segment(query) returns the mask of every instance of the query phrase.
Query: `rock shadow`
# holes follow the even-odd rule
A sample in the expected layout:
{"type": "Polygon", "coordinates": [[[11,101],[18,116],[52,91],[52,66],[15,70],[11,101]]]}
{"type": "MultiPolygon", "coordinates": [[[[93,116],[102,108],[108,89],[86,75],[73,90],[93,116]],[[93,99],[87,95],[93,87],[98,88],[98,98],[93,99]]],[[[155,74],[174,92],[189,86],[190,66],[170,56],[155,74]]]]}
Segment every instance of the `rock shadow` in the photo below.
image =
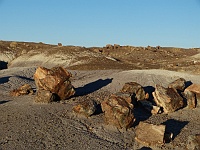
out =
{"type": "Polygon", "coordinates": [[[22,76],[6,76],[8,77],[4,77],[0,78],[0,84],[4,84],[4,83],[8,82],[10,77],[15,77],[19,78],[23,80],[32,81],[34,81],[34,79],[29,78],[22,76]]]}
{"type": "Polygon", "coordinates": [[[9,102],[11,100],[2,100],[4,101],[0,101],[0,104],[3,104],[9,102]]]}
{"type": "Polygon", "coordinates": [[[35,80],[27,77],[21,76],[15,76],[24,80],[33,81],[35,80]]]}
{"type": "Polygon", "coordinates": [[[138,150],[153,150],[149,147],[143,147],[138,150]]]}
{"type": "Polygon", "coordinates": [[[136,120],[135,121],[133,125],[133,127],[136,127],[139,123],[140,121],[144,121],[148,119],[150,117],[151,117],[152,114],[148,112],[142,107],[140,106],[141,107],[137,107],[133,109],[133,113],[136,120]]]}
{"type": "Polygon", "coordinates": [[[0,70],[5,69],[9,68],[8,67],[8,62],[2,61],[0,61],[0,70]]]}
{"type": "Polygon", "coordinates": [[[95,113],[92,115],[98,115],[104,112],[102,110],[101,104],[97,104],[95,113]]]}
{"type": "Polygon", "coordinates": [[[191,81],[186,81],[185,84],[185,88],[186,88],[193,84],[191,81]]]}
{"type": "Polygon", "coordinates": [[[3,84],[9,81],[10,76],[6,77],[4,77],[0,78],[0,84],[3,84]]]}
{"type": "Polygon", "coordinates": [[[93,82],[87,84],[82,87],[75,88],[76,94],[75,92],[75,96],[83,96],[94,92],[100,89],[105,86],[106,86],[111,83],[113,79],[112,78],[110,79],[106,79],[104,80],[100,79],[93,82]]]}
{"type": "Polygon", "coordinates": [[[145,86],[147,87],[143,87],[143,88],[146,94],[147,92],[149,95],[149,99],[151,102],[155,102],[153,100],[154,98],[152,94],[155,90],[156,89],[152,86],[145,86]]]}
{"type": "Polygon", "coordinates": [[[189,122],[187,121],[179,121],[174,119],[170,119],[165,122],[161,124],[166,125],[166,132],[174,134],[173,135],[172,140],[176,139],[175,138],[181,131],[189,122]]]}

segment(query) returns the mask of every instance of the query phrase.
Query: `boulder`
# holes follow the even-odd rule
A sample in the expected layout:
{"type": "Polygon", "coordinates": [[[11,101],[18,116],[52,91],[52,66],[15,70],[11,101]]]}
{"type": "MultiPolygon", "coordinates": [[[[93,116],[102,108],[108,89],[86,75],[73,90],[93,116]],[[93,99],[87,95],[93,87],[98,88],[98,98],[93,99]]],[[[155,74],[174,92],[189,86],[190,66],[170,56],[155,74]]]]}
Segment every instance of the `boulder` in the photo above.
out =
{"type": "Polygon", "coordinates": [[[176,89],[172,88],[165,88],[159,85],[156,85],[155,91],[153,93],[154,100],[158,106],[162,107],[165,114],[166,113],[170,113],[175,111],[183,107],[184,105],[183,99],[178,93],[176,89]]]}
{"type": "Polygon", "coordinates": [[[42,89],[43,90],[49,91],[58,95],[60,99],[64,100],[75,94],[75,91],[69,79],[72,76],[70,72],[66,71],[64,68],[60,67],[55,67],[51,69],[49,69],[42,67],[38,67],[34,75],[35,82],[38,90],[42,89]]]}
{"type": "Polygon", "coordinates": [[[180,78],[174,81],[168,85],[168,88],[173,88],[177,90],[184,91],[185,87],[185,82],[187,81],[183,78],[180,78]]]}
{"type": "Polygon", "coordinates": [[[121,91],[121,92],[126,93],[130,93],[128,94],[134,95],[133,100],[133,101],[137,100],[135,101],[143,100],[147,98],[147,95],[146,95],[144,90],[142,86],[139,84],[135,82],[128,82],[127,84],[126,82],[121,91]]]}
{"type": "Polygon", "coordinates": [[[34,94],[34,92],[32,88],[29,84],[25,84],[23,85],[17,89],[15,89],[9,93],[11,94],[9,95],[15,96],[19,96],[23,95],[34,94]]]}
{"type": "Polygon", "coordinates": [[[135,120],[133,113],[133,105],[127,102],[124,98],[114,95],[110,95],[109,97],[105,98],[105,100],[101,103],[102,109],[103,113],[104,111],[105,122],[108,124],[116,126],[118,128],[130,128],[133,124],[135,120]]]}
{"type": "Polygon", "coordinates": [[[197,135],[192,135],[188,137],[187,145],[187,149],[190,150],[200,150],[200,134],[195,134],[197,135]]]}
{"type": "Polygon", "coordinates": [[[81,102],[77,105],[73,107],[73,111],[76,113],[81,114],[87,117],[88,117],[94,114],[97,108],[95,107],[97,107],[97,103],[93,100],[89,99],[87,99],[81,102]]]}
{"type": "Polygon", "coordinates": [[[184,94],[187,100],[187,107],[190,108],[196,108],[198,105],[199,100],[200,102],[200,85],[198,84],[193,84],[191,85],[184,90],[184,94]]]}
{"type": "Polygon", "coordinates": [[[57,96],[51,92],[46,90],[38,90],[35,98],[35,102],[38,103],[50,103],[54,101],[56,101],[57,96]]]}
{"type": "Polygon", "coordinates": [[[160,145],[164,144],[164,143],[165,127],[166,129],[165,125],[157,125],[141,122],[140,122],[138,126],[136,128],[135,132],[136,136],[135,138],[138,142],[148,146],[160,145]]]}

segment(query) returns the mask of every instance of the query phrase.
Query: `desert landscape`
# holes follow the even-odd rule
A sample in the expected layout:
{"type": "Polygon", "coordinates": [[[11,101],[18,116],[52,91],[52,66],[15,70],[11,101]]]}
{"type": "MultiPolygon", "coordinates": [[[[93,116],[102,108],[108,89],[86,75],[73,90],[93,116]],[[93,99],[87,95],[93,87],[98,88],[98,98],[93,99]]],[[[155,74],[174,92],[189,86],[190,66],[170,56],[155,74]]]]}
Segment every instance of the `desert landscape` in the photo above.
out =
{"type": "Polygon", "coordinates": [[[102,47],[65,46],[60,43],[54,45],[42,43],[7,41],[0,41],[0,124],[0,149],[99,149],[119,150],[124,149],[158,150],[163,149],[196,149],[200,148],[200,106],[199,98],[200,90],[200,48],[180,48],[156,46],[137,47],[128,45],[124,46],[116,44],[109,44],[102,47]],[[49,78],[61,81],[63,76],[63,84],[60,84],[56,92],[52,92],[47,84],[49,78]],[[26,84],[30,87],[29,92],[20,93],[20,87],[26,84]],[[60,96],[60,88],[64,88],[64,97],[60,96]],[[166,103],[159,100],[162,98],[167,101],[166,103]],[[45,92],[50,95],[50,97],[44,95],[45,92]],[[46,79],[43,83],[40,79],[46,79]],[[41,72],[37,71],[40,67],[41,72]]]}

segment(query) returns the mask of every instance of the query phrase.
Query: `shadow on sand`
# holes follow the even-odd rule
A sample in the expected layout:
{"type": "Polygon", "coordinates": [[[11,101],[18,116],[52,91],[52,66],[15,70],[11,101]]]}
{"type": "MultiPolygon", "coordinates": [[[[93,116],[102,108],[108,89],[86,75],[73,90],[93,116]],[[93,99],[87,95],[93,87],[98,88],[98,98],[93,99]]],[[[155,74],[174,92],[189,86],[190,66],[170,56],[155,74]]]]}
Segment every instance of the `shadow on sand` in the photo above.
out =
{"type": "Polygon", "coordinates": [[[4,101],[0,101],[0,104],[3,104],[9,102],[11,100],[2,100],[4,101]]]}
{"type": "Polygon", "coordinates": [[[112,78],[110,79],[106,79],[104,80],[100,79],[93,82],[87,84],[82,87],[79,87],[75,89],[76,93],[75,96],[81,96],[89,94],[94,92],[100,89],[105,86],[106,86],[111,83],[113,79],[112,78]]]}
{"type": "Polygon", "coordinates": [[[174,119],[170,119],[165,122],[161,124],[167,125],[166,126],[166,132],[174,134],[173,135],[172,140],[174,140],[174,139],[181,131],[189,122],[187,121],[179,121],[174,119]]]}

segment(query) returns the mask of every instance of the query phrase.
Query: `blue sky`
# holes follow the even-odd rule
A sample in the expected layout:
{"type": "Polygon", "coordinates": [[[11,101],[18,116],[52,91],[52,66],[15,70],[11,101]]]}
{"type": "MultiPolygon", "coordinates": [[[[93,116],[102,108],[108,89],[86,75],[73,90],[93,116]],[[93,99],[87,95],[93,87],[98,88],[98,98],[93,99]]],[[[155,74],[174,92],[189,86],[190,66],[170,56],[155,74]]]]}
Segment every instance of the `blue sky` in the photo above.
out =
{"type": "Polygon", "coordinates": [[[0,40],[19,41],[24,41],[41,42],[53,44],[60,42],[64,45],[76,45],[89,47],[92,46],[103,46],[107,44],[114,44],[140,46],[145,46],[149,45],[154,46],[160,45],[161,46],[186,47],[200,47],[200,0],[0,0],[0,40]]]}

